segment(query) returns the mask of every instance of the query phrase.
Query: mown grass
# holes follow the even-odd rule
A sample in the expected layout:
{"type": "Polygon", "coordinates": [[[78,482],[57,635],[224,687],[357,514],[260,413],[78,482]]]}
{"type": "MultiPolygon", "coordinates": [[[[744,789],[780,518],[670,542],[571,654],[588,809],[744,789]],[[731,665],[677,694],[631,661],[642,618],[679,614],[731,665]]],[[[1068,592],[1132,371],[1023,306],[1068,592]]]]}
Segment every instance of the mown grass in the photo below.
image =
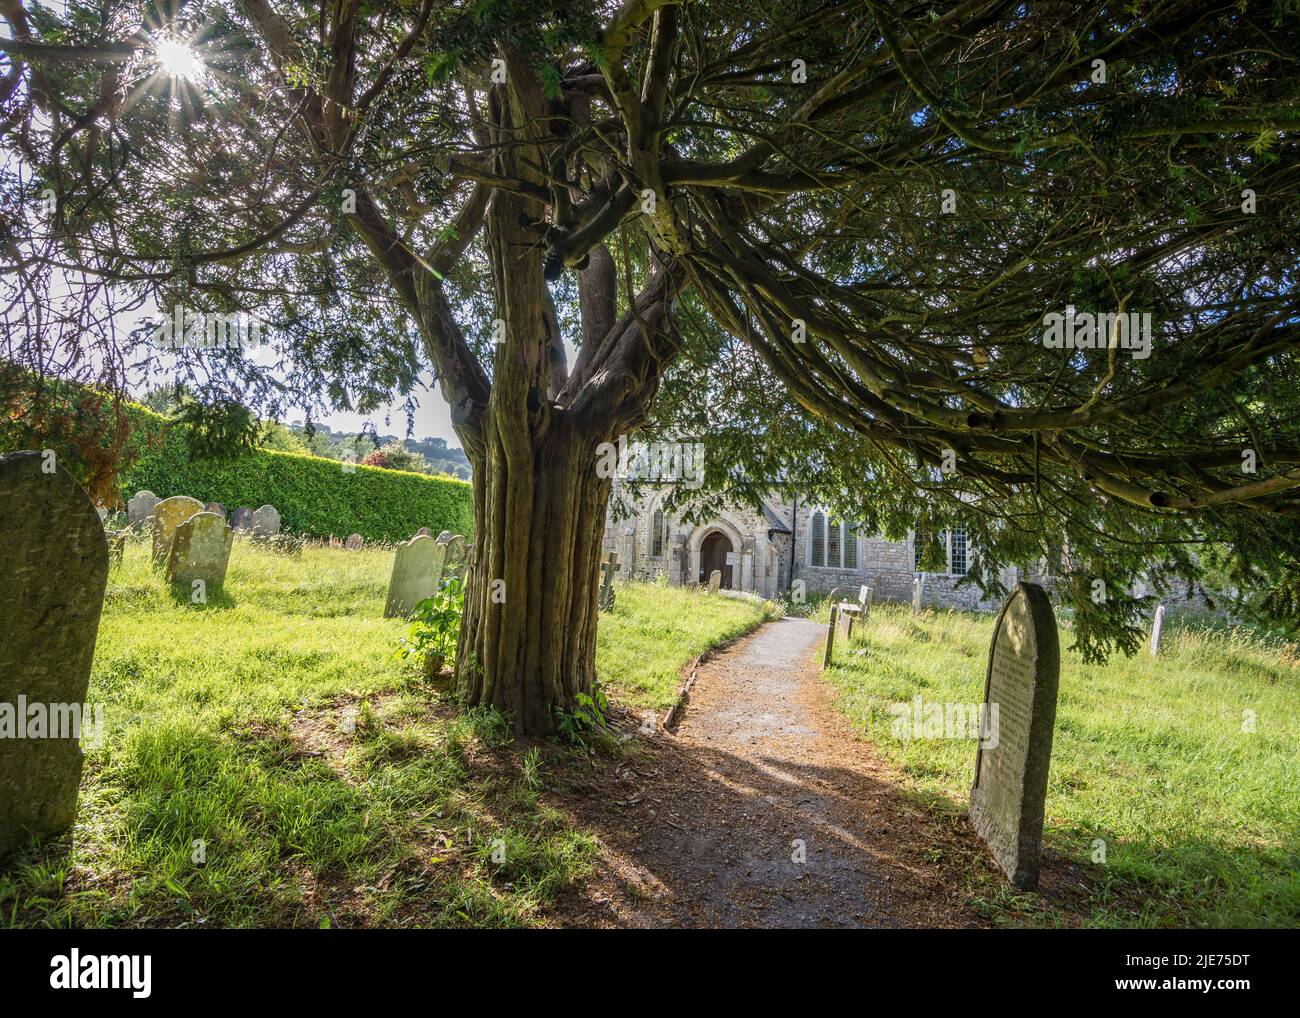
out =
{"type": "MultiPolygon", "coordinates": [[[[1167,622],[1160,656],[1113,657],[1106,665],[1086,665],[1070,650],[1070,631],[1063,627],[1060,690],[1046,807],[1045,847],[1087,868],[1093,887],[1083,922],[1102,926],[1293,927],[1300,925],[1300,667],[1292,646],[1269,644],[1242,632],[1215,632],[1167,622]],[[1105,864],[1094,861],[1104,841],[1105,864]]],[[[980,703],[993,617],[928,611],[913,617],[909,608],[880,604],[846,647],[837,646],[827,677],[838,691],[838,707],[908,776],[912,792],[943,809],[966,809],[975,753],[972,741],[895,738],[890,706],[921,696],[926,703],[980,703]]],[[[1050,923],[1071,921],[1033,899],[983,887],[984,905],[994,919],[1050,923]]]]}
{"type": "Polygon", "coordinates": [[[671,706],[680,690],[682,668],[696,656],[717,644],[744,634],[770,616],[767,610],[750,601],[708,595],[695,589],[656,584],[632,584],[618,590],[615,612],[601,617],[597,653],[597,673],[623,704],[658,710],[671,706]]]}
{"type": "MultiPolygon", "coordinates": [[[[140,544],[129,543],[123,564],[111,573],[88,698],[105,706],[108,735],[101,746],[88,746],[78,819],[69,835],[16,854],[0,873],[0,926],[513,926],[545,923],[545,909],[560,889],[585,875],[596,860],[597,843],[546,801],[538,756],[509,746],[506,720],[492,711],[459,711],[447,693],[390,656],[406,624],[381,617],[393,551],[308,547],[300,559],[280,556],[240,540],[234,549],[224,594],[201,606],[174,598],[140,544]]],[[[736,632],[739,605],[718,599],[679,600],[676,620],[661,605],[662,592],[620,588],[617,612],[602,619],[601,676],[620,689],[651,689],[695,652],[736,632]]]]}

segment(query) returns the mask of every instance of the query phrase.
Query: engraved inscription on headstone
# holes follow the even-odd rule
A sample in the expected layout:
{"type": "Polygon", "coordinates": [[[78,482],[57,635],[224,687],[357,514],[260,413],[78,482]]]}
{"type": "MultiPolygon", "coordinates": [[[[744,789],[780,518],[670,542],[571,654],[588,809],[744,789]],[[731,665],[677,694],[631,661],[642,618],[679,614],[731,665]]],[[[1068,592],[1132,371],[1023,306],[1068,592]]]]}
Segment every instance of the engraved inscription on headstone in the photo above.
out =
{"type": "Polygon", "coordinates": [[[1049,597],[1039,585],[1021,582],[1011,592],[995,624],[986,677],[984,720],[971,795],[970,817],[975,830],[989,846],[995,859],[1015,887],[1030,891],[1037,886],[1041,853],[1042,830],[1059,679],[1059,637],[1049,597]]]}

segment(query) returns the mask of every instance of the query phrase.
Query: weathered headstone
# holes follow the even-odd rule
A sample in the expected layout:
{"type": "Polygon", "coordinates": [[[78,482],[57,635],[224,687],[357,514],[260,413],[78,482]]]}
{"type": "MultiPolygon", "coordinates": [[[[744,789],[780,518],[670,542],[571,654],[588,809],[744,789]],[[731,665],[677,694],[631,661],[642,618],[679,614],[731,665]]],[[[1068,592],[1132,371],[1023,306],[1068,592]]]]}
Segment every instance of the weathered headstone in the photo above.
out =
{"type": "Polygon", "coordinates": [[[603,581],[598,603],[598,611],[610,612],[614,609],[616,601],[616,594],[613,587],[613,579],[619,565],[617,553],[611,551],[606,556],[601,568],[603,575],[603,581]]]}
{"type": "Polygon", "coordinates": [[[359,533],[353,533],[346,539],[345,546],[347,550],[360,550],[364,544],[364,539],[359,533]]]}
{"type": "Polygon", "coordinates": [[[185,592],[194,603],[206,603],[206,599],[222,587],[227,570],[234,533],[222,517],[214,513],[202,512],[195,515],[177,527],[171,546],[165,574],[168,581],[185,592]]]}
{"type": "Polygon", "coordinates": [[[236,508],[231,515],[230,520],[230,524],[233,530],[237,532],[248,531],[252,529],[254,513],[252,509],[246,507],[236,508]]]}
{"type": "Polygon", "coordinates": [[[127,503],[127,509],[128,519],[131,525],[136,526],[144,524],[151,516],[155,507],[160,500],[152,491],[144,490],[135,494],[127,503]]]}
{"type": "Polygon", "coordinates": [[[205,505],[204,510],[206,512],[213,513],[219,515],[223,520],[227,519],[228,514],[225,506],[218,502],[213,502],[205,505]]]}
{"type": "Polygon", "coordinates": [[[912,610],[915,615],[921,611],[924,592],[924,574],[914,578],[912,598],[912,610]]]}
{"type": "Polygon", "coordinates": [[[388,617],[408,617],[419,602],[432,596],[439,588],[447,551],[446,542],[440,543],[427,534],[418,534],[410,540],[397,546],[384,615],[388,617]]]}
{"type": "Polygon", "coordinates": [[[418,537],[420,536],[431,537],[433,536],[430,528],[421,526],[414,536],[418,537]]]}
{"type": "Polygon", "coordinates": [[[832,603],[830,613],[827,637],[822,666],[824,670],[832,663],[834,641],[838,625],[839,607],[838,603],[832,603]]]}
{"type": "Polygon", "coordinates": [[[467,539],[462,535],[457,534],[449,537],[447,544],[447,551],[445,569],[446,574],[463,577],[465,575],[467,552],[467,539]]]}
{"type": "Polygon", "coordinates": [[[266,538],[272,537],[280,533],[281,519],[279,512],[273,506],[265,505],[254,512],[252,516],[252,528],[254,536],[266,538]]]}
{"type": "Polygon", "coordinates": [[[0,738],[0,855],[22,845],[31,835],[40,836],[64,829],[74,821],[83,755],[68,712],[72,707],[82,717],[109,567],[106,537],[89,498],[69,473],[40,452],[27,451],[0,455],[0,731],[7,737],[0,738]],[[48,725],[34,738],[31,707],[43,709],[48,725]]]}
{"type": "Polygon", "coordinates": [[[720,590],[721,576],[721,571],[715,569],[710,574],[708,588],[710,593],[716,593],[720,590]]]}
{"type": "Polygon", "coordinates": [[[171,544],[176,528],[182,523],[203,510],[203,505],[198,500],[185,496],[174,496],[162,500],[155,506],[153,514],[153,543],[152,550],[154,562],[160,565],[167,561],[171,544]]]}
{"type": "Polygon", "coordinates": [[[251,524],[254,535],[265,537],[272,537],[280,533],[281,523],[281,515],[275,507],[270,505],[263,505],[252,513],[251,524]]]}
{"type": "Polygon", "coordinates": [[[1165,613],[1165,604],[1159,604],[1154,613],[1150,645],[1150,652],[1153,657],[1159,654],[1165,613]]]}
{"type": "Polygon", "coordinates": [[[1047,594],[1039,585],[1021,582],[1011,592],[995,624],[986,676],[985,703],[969,813],[975,830],[988,845],[995,859],[1015,887],[1030,891],[1037,886],[1041,853],[1042,830],[1059,681],[1059,640],[1055,617],[1047,594]]]}

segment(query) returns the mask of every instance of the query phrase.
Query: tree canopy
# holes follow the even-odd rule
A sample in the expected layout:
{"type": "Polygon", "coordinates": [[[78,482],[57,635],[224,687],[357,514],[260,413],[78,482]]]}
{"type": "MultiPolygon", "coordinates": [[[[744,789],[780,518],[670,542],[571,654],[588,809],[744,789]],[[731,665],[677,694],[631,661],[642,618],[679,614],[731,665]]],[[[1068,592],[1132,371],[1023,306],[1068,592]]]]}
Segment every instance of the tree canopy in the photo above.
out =
{"type": "Polygon", "coordinates": [[[998,566],[1046,557],[1061,577],[1085,650],[1132,645],[1140,603],[1127,592],[1138,569],[1166,568],[1192,579],[1202,543],[1231,547],[1239,578],[1300,556],[1296,266],[1300,31],[1293,2],[1007,3],[741,2],[384,2],[69,2],[66,15],[23,0],[0,0],[10,39],[1,39],[8,357],[38,372],[82,371],[113,388],[152,356],[146,334],[116,335],[114,311],[184,307],[255,314],[267,324],[268,347],[199,350],[181,368],[213,404],[229,400],[270,412],[373,407],[433,370],[478,477],[495,454],[508,465],[568,426],[599,441],[630,430],[706,442],[709,489],[744,496],[777,481],[888,533],[966,525],[978,549],[973,576],[996,590],[998,566]]]}

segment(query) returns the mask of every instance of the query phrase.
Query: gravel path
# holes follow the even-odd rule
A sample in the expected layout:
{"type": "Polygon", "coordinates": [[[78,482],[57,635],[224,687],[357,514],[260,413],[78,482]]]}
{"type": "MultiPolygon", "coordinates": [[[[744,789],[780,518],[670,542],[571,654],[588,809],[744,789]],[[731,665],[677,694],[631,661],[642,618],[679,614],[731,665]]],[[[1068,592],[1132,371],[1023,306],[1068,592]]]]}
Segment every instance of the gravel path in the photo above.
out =
{"type": "Polygon", "coordinates": [[[962,873],[988,864],[961,817],[938,817],[900,797],[896,773],[873,754],[869,744],[854,738],[843,717],[830,707],[831,692],[817,672],[826,627],[806,620],[787,619],[765,625],[702,666],[678,731],[642,740],[648,751],[578,789],[576,819],[600,835],[607,859],[599,877],[561,906],[565,925],[733,927],[874,927],[982,925],[967,905],[962,873]]]}

